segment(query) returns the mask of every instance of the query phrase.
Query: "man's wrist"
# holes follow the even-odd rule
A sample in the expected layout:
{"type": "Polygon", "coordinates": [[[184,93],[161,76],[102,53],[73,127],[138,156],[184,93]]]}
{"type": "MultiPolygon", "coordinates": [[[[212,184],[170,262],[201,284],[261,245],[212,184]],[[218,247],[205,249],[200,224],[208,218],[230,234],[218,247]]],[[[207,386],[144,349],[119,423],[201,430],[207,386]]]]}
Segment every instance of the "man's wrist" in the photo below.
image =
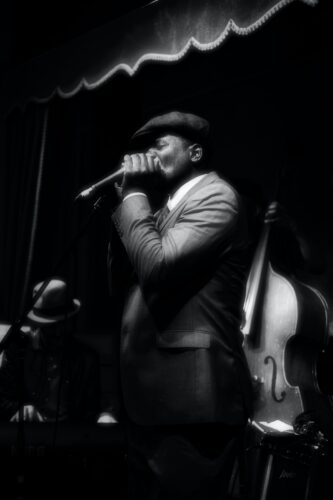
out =
{"type": "Polygon", "coordinates": [[[133,196],[143,196],[147,197],[147,195],[145,191],[141,188],[132,188],[130,189],[125,189],[122,194],[122,201],[124,201],[128,198],[132,197],[133,196]]]}

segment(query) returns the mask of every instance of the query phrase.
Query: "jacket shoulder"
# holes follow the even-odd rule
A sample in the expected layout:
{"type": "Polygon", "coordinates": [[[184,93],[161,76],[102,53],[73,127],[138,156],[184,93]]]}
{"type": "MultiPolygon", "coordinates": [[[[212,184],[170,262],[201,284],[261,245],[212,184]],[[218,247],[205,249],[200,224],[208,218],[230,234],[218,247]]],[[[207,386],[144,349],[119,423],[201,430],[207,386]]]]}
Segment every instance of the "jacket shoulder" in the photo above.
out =
{"type": "Polygon", "coordinates": [[[190,195],[188,201],[191,202],[201,201],[201,202],[205,200],[218,203],[221,202],[226,203],[230,205],[237,210],[241,203],[240,196],[235,188],[227,181],[221,177],[215,172],[210,172],[204,180],[205,182],[199,183],[196,190],[190,195]]]}

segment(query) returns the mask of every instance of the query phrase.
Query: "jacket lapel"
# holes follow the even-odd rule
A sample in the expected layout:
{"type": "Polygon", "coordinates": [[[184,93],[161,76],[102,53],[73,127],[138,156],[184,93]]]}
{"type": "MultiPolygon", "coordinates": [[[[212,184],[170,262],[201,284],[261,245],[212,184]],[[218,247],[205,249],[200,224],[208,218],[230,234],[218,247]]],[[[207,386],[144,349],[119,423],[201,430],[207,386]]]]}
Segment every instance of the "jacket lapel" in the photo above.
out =
{"type": "Polygon", "coordinates": [[[189,190],[174,209],[172,209],[159,226],[159,231],[163,232],[176,220],[180,212],[181,212],[189,197],[199,189],[207,185],[220,179],[215,171],[209,173],[189,190]]]}

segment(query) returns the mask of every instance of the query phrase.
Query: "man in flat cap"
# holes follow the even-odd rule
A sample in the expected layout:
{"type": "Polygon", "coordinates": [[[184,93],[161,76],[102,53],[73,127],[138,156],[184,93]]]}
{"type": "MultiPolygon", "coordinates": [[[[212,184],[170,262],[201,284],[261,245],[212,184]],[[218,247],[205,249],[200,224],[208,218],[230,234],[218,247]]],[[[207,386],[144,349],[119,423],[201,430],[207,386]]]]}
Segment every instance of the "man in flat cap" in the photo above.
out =
{"type": "Polygon", "coordinates": [[[238,195],[232,186],[214,172],[209,161],[209,123],[199,116],[175,111],[152,118],[133,135],[130,145],[131,153],[124,156],[124,171],[121,203],[112,215],[114,227],[108,257],[111,292],[117,298],[124,291],[120,349],[121,382],[128,432],[131,499],[221,499],[225,497],[237,442],[251,412],[251,385],[249,372],[243,352],[240,325],[246,267],[246,248],[247,232],[245,218],[238,195]],[[154,214],[153,201],[156,188],[164,190],[168,196],[166,205],[154,214]],[[121,239],[114,238],[116,231],[121,239]]]}

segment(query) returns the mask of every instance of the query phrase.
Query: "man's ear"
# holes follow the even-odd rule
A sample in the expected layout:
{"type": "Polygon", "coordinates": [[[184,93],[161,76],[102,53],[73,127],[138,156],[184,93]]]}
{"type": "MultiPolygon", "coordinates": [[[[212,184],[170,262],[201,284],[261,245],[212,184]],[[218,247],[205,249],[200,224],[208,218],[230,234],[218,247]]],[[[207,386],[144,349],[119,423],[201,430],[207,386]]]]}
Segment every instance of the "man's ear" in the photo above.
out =
{"type": "Polygon", "coordinates": [[[189,146],[189,148],[190,158],[192,162],[197,163],[195,162],[200,162],[203,156],[203,149],[201,145],[196,143],[189,146]]]}

